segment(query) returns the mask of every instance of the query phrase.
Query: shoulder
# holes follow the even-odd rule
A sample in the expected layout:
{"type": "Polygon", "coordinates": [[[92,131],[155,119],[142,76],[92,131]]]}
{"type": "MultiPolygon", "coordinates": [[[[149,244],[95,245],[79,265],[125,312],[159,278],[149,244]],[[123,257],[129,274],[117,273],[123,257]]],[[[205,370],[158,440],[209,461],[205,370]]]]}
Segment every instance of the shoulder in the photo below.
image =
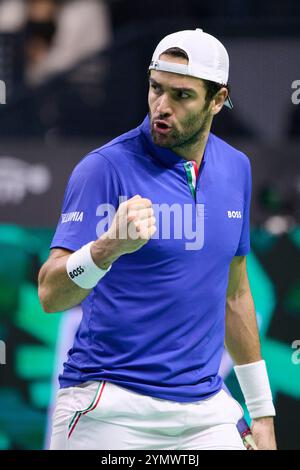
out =
{"type": "Polygon", "coordinates": [[[226,181],[230,184],[230,187],[234,188],[245,194],[251,192],[252,181],[250,160],[247,155],[213,134],[210,134],[211,148],[211,155],[218,173],[219,174],[226,177],[226,181]]]}
{"type": "Polygon", "coordinates": [[[212,133],[210,133],[210,137],[213,148],[217,150],[219,155],[221,155],[227,164],[233,163],[242,167],[246,168],[250,168],[250,162],[249,158],[246,154],[239,150],[234,147],[219,137],[212,133]]]}
{"type": "Polygon", "coordinates": [[[140,126],[131,130],[115,138],[104,145],[97,150],[103,154],[108,155],[113,154],[121,148],[125,150],[130,150],[135,147],[138,143],[141,133],[140,126]]]}
{"type": "Polygon", "coordinates": [[[96,171],[99,175],[99,171],[105,171],[109,173],[118,173],[118,169],[130,154],[142,151],[140,135],[141,133],[139,128],[136,128],[115,138],[102,146],[93,150],[83,157],[79,163],[75,167],[74,172],[94,174],[96,171]]]}
{"type": "Polygon", "coordinates": [[[123,134],[112,140],[98,149],[98,152],[105,158],[113,165],[119,167],[130,155],[143,152],[141,134],[140,126],[123,134]]]}

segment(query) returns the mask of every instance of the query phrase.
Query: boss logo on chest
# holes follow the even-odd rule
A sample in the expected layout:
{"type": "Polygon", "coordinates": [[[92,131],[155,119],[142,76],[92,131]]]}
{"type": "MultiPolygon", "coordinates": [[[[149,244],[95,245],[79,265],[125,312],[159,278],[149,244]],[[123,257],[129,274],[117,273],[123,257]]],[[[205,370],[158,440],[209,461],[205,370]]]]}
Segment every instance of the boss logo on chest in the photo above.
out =
{"type": "Polygon", "coordinates": [[[242,217],[241,211],[227,211],[228,218],[241,219],[242,217]]]}

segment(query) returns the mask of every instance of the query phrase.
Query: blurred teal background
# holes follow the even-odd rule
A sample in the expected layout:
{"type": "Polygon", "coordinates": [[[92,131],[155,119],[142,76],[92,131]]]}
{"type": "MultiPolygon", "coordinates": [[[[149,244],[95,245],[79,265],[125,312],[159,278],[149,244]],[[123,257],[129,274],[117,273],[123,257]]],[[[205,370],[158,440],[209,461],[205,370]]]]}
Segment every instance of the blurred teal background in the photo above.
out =
{"type": "MultiPolygon", "coordinates": [[[[53,233],[51,229],[28,229],[12,225],[0,225],[0,339],[6,343],[6,364],[0,365],[0,401],[1,405],[0,422],[0,449],[40,449],[44,447],[47,419],[47,410],[50,400],[53,383],[53,372],[56,368],[55,359],[55,348],[62,314],[44,314],[40,305],[37,294],[37,275],[39,268],[48,256],[50,243],[53,233]]],[[[283,236],[274,236],[261,229],[252,229],[252,252],[248,257],[248,270],[259,322],[263,354],[267,362],[272,390],[274,395],[278,415],[277,422],[277,436],[281,448],[300,448],[298,431],[300,400],[300,365],[293,364],[291,342],[299,337],[300,309],[299,259],[300,255],[300,227],[295,227],[290,233],[283,236]]],[[[233,372],[227,379],[227,384],[237,399],[243,401],[233,372]]]]}
{"type": "Polygon", "coordinates": [[[0,229],[0,338],[6,343],[6,364],[0,366],[0,401],[1,405],[0,422],[0,449],[39,449],[43,447],[43,443],[46,420],[46,410],[50,400],[52,373],[54,365],[54,357],[60,314],[50,316],[43,313],[37,294],[37,277],[38,269],[48,256],[50,242],[53,231],[45,229],[23,229],[17,226],[3,225],[0,229]]]}

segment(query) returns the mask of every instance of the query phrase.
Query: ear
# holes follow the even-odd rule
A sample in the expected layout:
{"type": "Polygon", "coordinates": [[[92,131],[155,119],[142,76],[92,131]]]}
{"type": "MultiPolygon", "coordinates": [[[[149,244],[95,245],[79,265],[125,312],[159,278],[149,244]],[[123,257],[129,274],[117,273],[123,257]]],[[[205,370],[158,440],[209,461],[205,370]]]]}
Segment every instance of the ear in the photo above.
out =
{"type": "Polygon", "coordinates": [[[227,88],[223,87],[218,91],[214,97],[211,102],[211,113],[214,115],[218,114],[221,111],[222,107],[223,107],[228,95],[228,91],[227,88]]]}

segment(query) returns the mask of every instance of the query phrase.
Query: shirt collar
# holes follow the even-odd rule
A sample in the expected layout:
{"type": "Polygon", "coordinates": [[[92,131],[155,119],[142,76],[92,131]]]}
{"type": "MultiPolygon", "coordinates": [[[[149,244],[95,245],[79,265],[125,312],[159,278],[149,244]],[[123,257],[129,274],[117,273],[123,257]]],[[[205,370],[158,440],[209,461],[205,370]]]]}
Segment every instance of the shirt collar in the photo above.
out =
{"type": "MultiPolygon", "coordinates": [[[[148,114],[139,127],[146,143],[148,149],[151,155],[166,167],[171,168],[175,166],[182,166],[187,160],[178,155],[171,150],[159,146],[154,144],[151,133],[150,128],[150,121],[148,114]]],[[[211,133],[209,136],[205,149],[202,162],[204,163],[207,158],[207,151],[211,138],[211,133]]]]}

